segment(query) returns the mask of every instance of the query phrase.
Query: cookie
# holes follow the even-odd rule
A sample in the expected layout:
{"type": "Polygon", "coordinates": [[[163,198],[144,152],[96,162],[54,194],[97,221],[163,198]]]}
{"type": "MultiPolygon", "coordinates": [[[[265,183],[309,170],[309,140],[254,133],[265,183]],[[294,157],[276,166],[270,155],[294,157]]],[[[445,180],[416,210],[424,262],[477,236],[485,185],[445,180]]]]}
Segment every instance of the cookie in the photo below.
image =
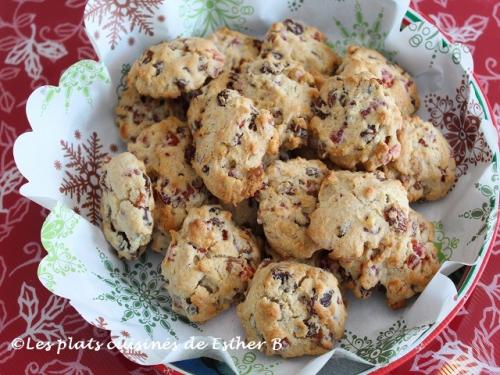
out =
{"type": "Polygon", "coordinates": [[[186,123],[174,117],[170,117],[162,121],[149,126],[140,133],[135,142],[130,142],[127,149],[144,162],[148,175],[153,179],[153,190],[155,201],[154,217],[155,221],[155,232],[153,236],[152,249],[158,251],[166,250],[169,240],[169,231],[179,229],[190,208],[203,205],[209,196],[201,178],[196,174],[190,163],[194,153],[194,149],[192,145],[192,138],[186,123]]]}
{"type": "Polygon", "coordinates": [[[170,116],[175,116],[181,119],[185,119],[186,115],[187,107],[184,101],[180,99],[173,100],[163,99],[156,99],[140,94],[132,83],[128,82],[127,86],[120,96],[115,110],[116,118],[116,122],[119,128],[120,136],[125,142],[134,141],[142,130],[149,125],[160,121],[170,116]]]}
{"type": "Polygon", "coordinates": [[[257,109],[251,100],[242,96],[235,90],[224,89],[214,96],[210,96],[199,123],[199,128],[194,131],[193,136],[195,143],[195,155],[193,161],[193,166],[198,175],[202,177],[203,181],[210,192],[225,203],[230,203],[234,205],[252,196],[261,188],[264,181],[264,164],[267,158],[277,154],[279,141],[277,132],[273,125],[272,115],[267,111],[257,109]]]}
{"type": "Polygon", "coordinates": [[[313,105],[314,117],[311,122],[311,132],[319,154],[321,158],[328,157],[333,162],[343,168],[352,170],[359,168],[372,171],[396,159],[399,155],[401,147],[397,137],[397,132],[402,124],[401,114],[393,99],[387,92],[379,81],[366,73],[347,77],[336,76],[329,78],[321,87],[320,96],[313,105]]]}
{"type": "Polygon", "coordinates": [[[225,55],[225,65],[224,69],[229,70],[239,68],[241,64],[255,59],[259,55],[262,42],[259,40],[248,35],[223,27],[211,34],[208,39],[214,42],[219,51],[225,55]]]}
{"type": "Polygon", "coordinates": [[[387,177],[399,179],[407,190],[410,202],[421,200],[436,200],[445,196],[454,184],[456,165],[451,153],[450,145],[438,128],[428,122],[424,122],[419,116],[413,116],[404,119],[404,124],[398,135],[401,146],[401,152],[399,158],[383,167],[387,177]]]}
{"type": "Polygon", "coordinates": [[[266,169],[266,187],[259,192],[259,206],[258,217],[263,226],[266,238],[272,248],[283,257],[304,258],[310,258],[320,247],[306,235],[306,230],[310,222],[309,216],[316,208],[318,192],[322,182],[328,172],[327,168],[320,160],[306,160],[298,157],[285,162],[277,160],[266,169]]]}
{"type": "Polygon", "coordinates": [[[411,76],[398,65],[389,61],[380,53],[374,50],[358,46],[352,45],[347,48],[346,54],[337,72],[339,74],[346,77],[358,74],[362,72],[368,72],[381,81],[383,85],[393,98],[400,109],[403,115],[410,115],[417,111],[419,107],[419,96],[415,82],[411,76]]]}
{"type": "Polygon", "coordinates": [[[133,64],[129,76],[140,94],[158,98],[175,98],[200,88],[209,78],[213,78],[219,75],[223,68],[225,60],[224,56],[217,48],[213,42],[206,39],[194,38],[180,38],[157,44],[146,49],[138,60],[133,64]]]}
{"type": "Polygon", "coordinates": [[[348,278],[346,284],[358,298],[366,298],[374,287],[380,284],[385,287],[388,305],[393,308],[404,307],[407,300],[424,289],[438,270],[440,266],[437,254],[437,250],[433,243],[434,236],[433,225],[416,211],[410,210],[410,222],[411,240],[408,247],[400,249],[394,249],[384,256],[372,250],[366,250],[362,257],[352,261],[339,261],[348,278]],[[399,261],[403,257],[403,262],[399,261]]]}
{"type": "Polygon", "coordinates": [[[102,219],[102,227],[105,238],[117,252],[119,257],[130,260],[136,258],[143,252],[150,241],[153,228],[153,216],[154,202],[150,180],[146,173],[144,164],[131,153],[125,152],[113,157],[110,161],[103,165],[103,170],[101,178],[102,193],[100,211],[102,219]]]}
{"type": "Polygon", "coordinates": [[[243,298],[244,293],[260,261],[260,251],[255,240],[249,231],[239,228],[231,219],[231,214],[215,204],[190,209],[180,231],[171,231],[172,240],[161,266],[162,272],[166,282],[165,286],[171,296],[173,310],[194,322],[205,322],[230,307],[232,303],[243,298]]]}
{"type": "Polygon", "coordinates": [[[310,223],[307,232],[311,239],[324,249],[331,250],[330,256],[334,259],[341,260],[350,260],[360,258],[366,249],[370,249],[383,256],[392,249],[407,248],[409,241],[409,204],[406,191],[399,181],[386,179],[383,173],[378,171],[374,173],[342,171],[333,171],[323,181],[318,196],[318,205],[316,209],[310,216],[310,223]]]}
{"type": "Polygon", "coordinates": [[[270,111],[274,118],[275,125],[280,133],[280,141],[283,149],[294,149],[307,144],[309,123],[312,117],[311,104],[318,94],[317,90],[314,86],[314,78],[299,65],[291,65],[270,57],[255,60],[242,66],[241,73],[235,83],[237,89],[245,96],[252,99],[258,108],[270,111]]]}
{"type": "Polygon", "coordinates": [[[261,265],[252,280],[244,302],[237,306],[237,314],[246,333],[247,341],[266,342],[262,349],[268,355],[279,355],[285,358],[296,357],[306,355],[318,355],[333,349],[334,345],[343,336],[347,312],[335,277],[330,273],[319,268],[292,262],[272,262],[266,265],[261,265]],[[278,344],[273,349],[273,342],[278,344]]]}
{"type": "Polygon", "coordinates": [[[327,38],[324,34],[314,27],[306,25],[296,20],[288,19],[281,22],[274,23],[267,32],[263,42],[261,55],[264,57],[271,54],[278,60],[292,61],[300,64],[315,77],[329,76],[333,74],[340,63],[340,59],[336,54],[326,43],[327,38]]]}

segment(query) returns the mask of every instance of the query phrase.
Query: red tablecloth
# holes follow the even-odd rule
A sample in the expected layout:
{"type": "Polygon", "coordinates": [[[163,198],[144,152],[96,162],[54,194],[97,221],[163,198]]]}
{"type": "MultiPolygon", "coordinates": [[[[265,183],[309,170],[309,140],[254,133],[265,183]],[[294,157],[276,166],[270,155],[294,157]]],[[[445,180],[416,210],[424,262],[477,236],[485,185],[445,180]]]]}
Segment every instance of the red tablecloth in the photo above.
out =
{"type": "MultiPolygon", "coordinates": [[[[45,253],[40,244],[40,228],[47,212],[37,205],[21,197],[17,192],[23,181],[13,162],[12,148],[15,138],[29,128],[25,113],[25,104],[28,96],[34,88],[46,84],[56,84],[63,70],[79,59],[96,58],[82,28],[82,17],[85,0],[1,0],[0,7],[0,250],[0,374],[93,374],[157,373],[155,369],[141,367],[129,361],[116,351],[65,350],[58,355],[41,350],[9,350],[9,344],[15,337],[49,339],[72,337],[76,340],[95,338],[108,341],[108,333],[87,324],[65,300],[50,294],[39,282],[36,275],[38,263],[45,253]]],[[[401,374],[410,372],[431,373],[500,373],[500,278],[496,270],[500,263],[500,240],[475,291],[457,316],[438,338],[395,372],[401,374]]],[[[468,45],[473,51],[477,76],[489,98],[498,121],[500,117],[500,66],[498,66],[500,22],[500,3],[496,0],[414,0],[413,7],[430,16],[451,39],[468,45]]]]}

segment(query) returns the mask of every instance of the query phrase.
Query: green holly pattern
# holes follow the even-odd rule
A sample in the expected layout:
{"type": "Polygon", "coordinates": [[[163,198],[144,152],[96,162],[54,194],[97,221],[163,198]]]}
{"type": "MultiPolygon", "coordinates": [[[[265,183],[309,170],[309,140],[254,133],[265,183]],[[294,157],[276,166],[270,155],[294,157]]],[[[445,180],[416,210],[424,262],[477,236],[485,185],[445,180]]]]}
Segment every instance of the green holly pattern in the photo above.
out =
{"type": "Polygon", "coordinates": [[[171,298],[163,287],[164,280],[161,274],[161,263],[148,259],[147,252],[134,262],[123,262],[121,267],[115,266],[102,251],[98,249],[100,258],[107,272],[107,275],[93,274],[112,289],[95,297],[96,300],[113,302],[123,309],[122,323],[135,318],[141,324],[151,338],[154,329],[159,326],[163,328],[173,337],[179,339],[171,323],[180,320],[201,331],[197,325],[178,315],[171,310],[171,298]]]}
{"type": "Polygon", "coordinates": [[[453,63],[457,65],[461,63],[463,54],[469,52],[467,46],[460,44],[449,44],[446,40],[442,38],[439,30],[434,26],[425,22],[420,21],[418,22],[414,22],[408,25],[408,29],[412,32],[408,42],[411,47],[416,48],[422,46],[427,50],[432,51],[431,60],[428,67],[432,67],[436,58],[439,54],[449,55],[453,63]]]}
{"type": "Polygon", "coordinates": [[[479,207],[466,211],[458,216],[462,218],[481,221],[483,224],[479,230],[475,233],[467,243],[468,245],[483,235],[485,242],[488,235],[493,235],[493,224],[497,216],[498,208],[497,199],[499,188],[498,182],[499,178],[497,166],[497,155],[495,154],[492,161],[491,185],[487,184],[475,183],[476,188],[487,200],[479,207]]]}
{"type": "Polygon", "coordinates": [[[348,45],[355,44],[378,50],[379,51],[389,58],[393,58],[396,53],[395,51],[386,50],[384,42],[388,33],[381,30],[384,14],[384,8],[381,8],[374,22],[371,25],[366,19],[360,4],[356,1],[355,8],[355,12],[354,17],[355,21],[350,28],[343,24],[340,20],[335,17],[333,17],[335,24],[340,31],[341,37],[333,43],[329,43],[332,48],[341,53],[344,53],[348,45]]]}
{"type": "Polygon", "coordinates": [[[238,371],[239,375],[259,374],[268,375],[274,375],[273,369],[279,365],[279,362],[267,365],[257,362],[257,355],[252,352],[247,352],[241,357],[232,356],[234,364],[238,371]]]}
{"type": "Polygon", "coordinates": [[[65,276],[70,273],[82,273],[86,271],[84,264],[71,252],[70,248],[65,245],[64,240],[74,233],[75,228],[81,218],[70,209],[61,204],[57,204],[42,226],[41,235],[41,241],[48,254],[41,262],[38,269],[38,275],[48,289],[53,291],[56,285],[55,280],[55,275],[65,276]]]}
{"type": "Polygon", "coordinates": [[[434,228],[434,233],[435,237],[433,242],[438,251],[438,258],[441,263],[446,260],[450,259],[452,255],[454,250],[457,249],[460,241],[458,237],[450,237],[446,236],[443,223],[441,221],[433,222],[434,228]]]}
{"type": "Polygon", "coordinates": [[[245,0],[183,0],[179,10],[180,16],[183,21],[183,25],[186,29],[185,35],[198,36],[204,36],[223,26],[240,31],[247,31],[246,22],[246,18],[254,13],[254,6],[246,5],[245,0]]]}
{"type": "Polygon", "coordinates": [[[48,107],[55,97],[57,95],[64,94],[64,103],[65,111],[67,112],[69,108],[73,94],[77,93],[81,94],[90,105],[92,105],[92,99],[90,96],[90,87],[93,83],[98,81],[106,83],[110,82],[109,76],[105,67],[103,64],[90,60],[82,60],[73,65],[62,74],[58,87],[51,86],[46,89],[45,97],[42,106],[42,113],[45,112],[48,107]]]}
{"type": "Polygon", "coordinates": [[[428,327],[427,325],[419,327],[408,328],[404,320],[397,320],[388,330],[379,332],[378,336],[374,340],[366,336],[358,336],[352,332],[347,330],[344,337],[340,343],[340,347],[356,354],[360,357],[372,363],[380,364],[389,362],[391,358],[406,350],[415,339],[428,327]]]}

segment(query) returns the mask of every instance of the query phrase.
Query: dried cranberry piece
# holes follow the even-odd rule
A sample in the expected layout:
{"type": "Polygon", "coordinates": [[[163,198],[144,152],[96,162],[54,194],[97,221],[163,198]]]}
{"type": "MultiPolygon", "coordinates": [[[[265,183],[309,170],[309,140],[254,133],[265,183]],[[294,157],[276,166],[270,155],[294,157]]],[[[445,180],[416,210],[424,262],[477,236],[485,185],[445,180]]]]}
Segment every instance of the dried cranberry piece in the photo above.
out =
{"type": "Polygon", "coordinates": [[[176,79],[174,82],[174,83],[180,90],[184,90],[188,83],[187,80],[183,79],[176,79]]]}
{"type": "Polygon", "coordinates": [[[408,226],[408,220],[402,210],[396,207],[392,206],[392,207],[388,208],[384,211],[384,215],[385,219],[395,230],[399,232],[403,232],[407,230],[408,226]]]}
{"type": "Polygon", "coordinates": [[[223,231],[222,229],[222,236],[223,240],[228,240],[228,231],[224,229],[223,231]]]}
{"type": "Polygon", "coordinates": [[[334,131],[330,134],[330,138],[332,142],[336,144],[342,142],[343,138],[343,136],[344,128],[341,128],[340,130],[334,131]]]}
{"type": "Polygon", "coordinates": [[[168,132],[165,139],[166,141],[166,145],[171,146],[175,146],[179,144],[179,138],[174,134],[170,132],[168,132]]]}
{"type": "Polygon", "coordinates": [[[185,161],[189,164],[191,163],[194,157],[195,151],[195,150],[194,146],[190,145],[188,145],[185,149],[184,153],[185,161]]]}

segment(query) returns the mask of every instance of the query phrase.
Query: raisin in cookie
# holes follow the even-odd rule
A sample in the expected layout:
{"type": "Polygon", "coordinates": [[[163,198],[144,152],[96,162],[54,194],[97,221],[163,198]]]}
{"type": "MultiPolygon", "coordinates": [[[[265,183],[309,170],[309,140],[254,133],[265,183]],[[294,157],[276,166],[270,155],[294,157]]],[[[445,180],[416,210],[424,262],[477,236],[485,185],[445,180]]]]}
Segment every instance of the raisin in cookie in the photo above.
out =
{"type": "Polygon", "coordinates": [[[259,55],[262,42],[259,40],[252,37],[230,29],[223,27],[211,34],[208,39],[214,42],[219,51],[225,55],[225,70],[237,69],[241,64],[255,59],[259,55]]]}
{"type": "Polygon", "coordinates": [[[361,258],[350,261],[340,261],[341,266],[348,276],[346,285],[353,290],[354,294],[359,298],[366,298],[374,287],[380,283],[386,288],[387,303],[393,308],[399,308],[405,306],[406,300],[423,290],[438,270],[440,265],[437,254],[437,250],[433,243],[434,236],[432,224],[416,211],[411,210],[410,217],[411,240],[408,247],[401,249],[394,249],[383,257],[379,252],[367,249],[361,258]],[[402,257],[404,262],[399,262],[402,257]]]}
{"type": "Polygon", "coordinates": [[[444,197],[454,184],[456,165],[451,153],[450,145],[438,129],[432,124],[424,121],[418,116],[405,118],[405,123],[398,136],[401,146],[401,153],[398,159],[385,166],[384,171],[388,178],[396,178],[400,180],[408,191],[408,195],[411,202],[419,200],[434,200],[444,197]]]}
{"type": "Polygon", "coordinates": [[[359,167],[371,171],[396,159],[399,155],[401,147],[397,137],[397,132],[402,124],[401,114],[393,99],[378,81],[365,73],[347,77],[334,76],[328,79],[321,87],[320,96],[315,102],[313,108],[315,115],[311,122],[311,130],[321,158],[329,156],[331,161],[343,168],[354,170],[359,167]]]}
{"type": "Polygon", "coordinates": [[[340,259],[349,260],[361,257],[367,248],[385,254],[392,249],[408,247],[409,240],[409,204],[406,191],[399,181],[386,179],[383,173],[378,171],[374,173],[342,171],[333,171],[324,179],[319,192],[317,209],[310,215],[310,224],[306,232],[321,248],[332,250],[330,256],[334,259],[340,259]]]}
{"type": "Polygon", "coordinates": [[[158,98],[175,98],[200,88],[208,78],[213,78],[219,75],[223,68],[225,59],[212,41],[200,38],[178,38],[169,42],[165,42],[149,47],[133,65],[130,72],[130,76],[140,94],[158,98]]]}
{"type": "Polygon", "coordinates": [[[241,299],[260,261],[260,251],[255,240],[250,232],[237,227],[231,219],[231,214],[218,206],[203,206],[190,210],[179,232],[172,231],[172,240],[161,266],[163,275],[166,281],[166,287],[172,299],[172,307],[175,312],[185,316],[193,322],[205,322],[229,307],[235,301],[241,299]]]}
{"type": "Polygon", "coordinates": [[[225,203],[237,204],[243,200],[252,196],[261,188],[264,181],[264,163],[267,158],[277,154],[279,141],[277,132],[273,125],[272,115],[268,111],[256,109],[251,99],[242,96],[235,90],[225,89],[210,97],[200,121],[200,128],[193,133],[195,144],[195,155],[193,161],[193,166],[195,170],[202,179],[210,192],[225,203]]]}
{"type": "Polygon", "coordinates": [[[101,180],[102,192],[100,212],[102,219],[102,227],[105,238],[118,253],[120,257],[130,260],[136,258],[143,252],[150,241],[153,228],[153,215],[154,203],[150,179],[146,174],[144,164],[131,153],[125,152],[113,157],[108,163],[104,164],[101,180]]]}
{"type": "Polygon", "coordinates": [[[309,123],[312,117],[311,104],[318,94],[317,90],[314,86],[314,78],[299,65],[290,65],[270,57],[255,60],[242,66],[240,75],[233,85],[245,96],[252,99],[257,107],[270,111],[274,118],[275,125],[280,133],[280,141],[283,149],[294,149],[307,144],[309,123]]]}
{"type": "Polygon", "coordinates": [[[394,99],[402,114],[409,115],[417,111],[419,107],[419,98],[416,85],[412,77],[399,66],[389,61],[381,54],[374,50],[363,47],[351,45],[347,49],[346,54],[341,65],[338,70],[337,74],[344,76],[351,76],[363,72],[368,72],[381,81],[383,85],[394,99]]]}
{"type": "Polygon", "coordinates": [[[328,172],[327,168],[320,160],[306,160],[298,157],[285,162],[277,160],[266,169],[266,187],[259,192],[259,206],[258,217],[263,226],[266,238],[272,248],[283,257],[308,258],[316,251],[321,248],[309,238],[306,232],[310,220],[309,215],[315,210],[317,202],[317,195],[322,181],[328,172]]]}
{"type": "Polygon", "coordinates": [[[168,246],[170,230],[180,228],[189,208],[202,206],[209,196],[201,178],[195,173],[190,163],[194,153],[191,136],[187,124],[174,117],[170,117],[146,128],[140,133],[135,142],[129,143],[128,149],[145,163],[148,175],[152,177],[155,202],[154,218],[155,222],[155,228],[152,245],[153,250],[162,251],[168,246]]]}
{"type": "Polygon", "coordinates": [[[120,96],[115,110],[116,118],[116,122],[119,128],[120,136],[125,142],[134,141],[142,130],[149,125],[162,120],[170,116],[175,116],[183,120],[186,115],[187,107],[183,100],[156,99],[140,94],[132,83],[129,81],[125,89],[120,96]]]}
{"type": "Polygon", "coordinates": [[[263,349],[268,356],[276,354],[286,358],[307,355],[316,355],[324,353],[332,349],[337,341],[343,336],[347,312],[335,277],[330,273],[318,268],[299,263],[289,262],[273,262],[266,265],[261,265],[255,274],[245,299],[237,308],[237,314],[246,333],[247,341],[265,342],[263,349]],[[273,351],[273,341],[281,343],[281,348],[276,347],[273,351]]]}
{"type": "Polygon", "coordinates": [[[290,19],[287,19],[281,22],[274,23],[266,33],[262,47],[262,56],[272,55],[279,60],[293,61],[303,65],[305,69],[315,77],[329,76],[334,73],[340,61],[339,57],[336,54],[326,43],[326,36],[314,27],[308,26],[298,21],[290,19]]]}

